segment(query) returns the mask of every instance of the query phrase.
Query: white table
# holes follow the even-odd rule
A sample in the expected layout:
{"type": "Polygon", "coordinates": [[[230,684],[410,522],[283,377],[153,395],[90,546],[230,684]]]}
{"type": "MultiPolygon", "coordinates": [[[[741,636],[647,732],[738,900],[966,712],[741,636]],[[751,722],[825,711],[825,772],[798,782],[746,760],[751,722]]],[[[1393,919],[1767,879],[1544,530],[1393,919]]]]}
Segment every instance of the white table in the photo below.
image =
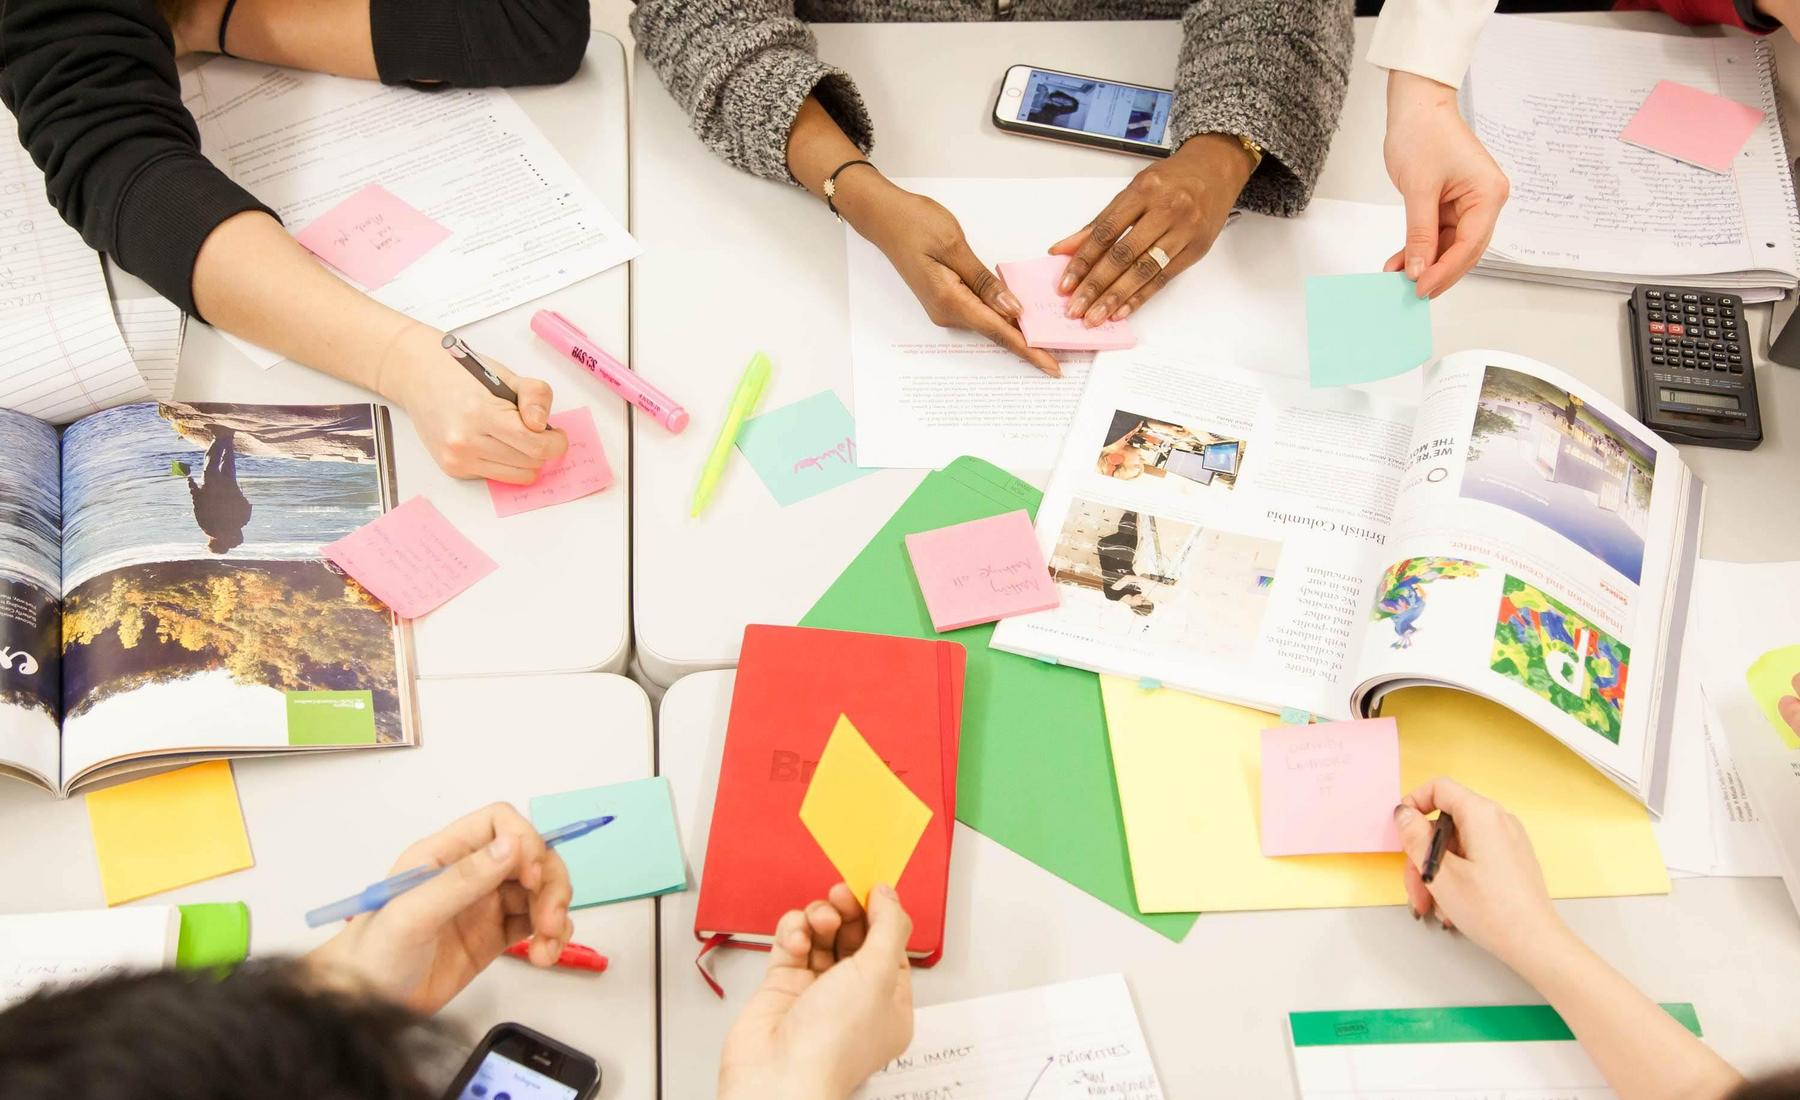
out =
{"type": "MultiPolygon", "coordinates": [[[[623,403],[595,379],[558,355],[528,330],[528,318],[538,308],[555,309],[574,319],[600,344],[622,356],[627,348],[629,276],[623,265],[526,305],[458,330],[472,346],[524,374],[545,378],[556,392],[556,408],[591,407],[616,480],[612,487],[588,498],[503,520],[495,517],[484,482],[454,480],[440,471],[399,409],[393,415],[401,498],[423,494],[501,566],[493,575],[415,625],[420,676],[434,677],[578,671],[622,671],[629,648],[630,423],[623,403]]],[[[621,221],[628,214],[626,65],[622,45],[609,35],[596,33],[579,74],[566,85],[512,89],[513,96],[621,221]]],[[[368,392],[291,362],[261,372],[205,325],[189,324],[177,389],[179,400],[314,404],[372,400],[368,392]]]]}
{"type": "MultiPolygon", "coordinates": [[[[547,677],[473,678],[422,683],[418,690],[424,743],[418,748],[340,752],[297,758],[237,761],[233,766],[256,865],[250,869],[145,899],[144,904],[243,900],[251,907],[252,957],[304,952],[329,937],[330,931],[306,929],[302,914],[383,877],[406,846],[487,803],[507,800],[526,813],[532,796],[647,777],[653,772],[651,711],[642,689],[614,675],[578,674],[547,677]]],[[[575,941],[597,948],[611,960],[606,973],[538,969],[501,957],[448,1007],[445,1015],[472,1042],[498,1021],[517,1021],[569,1042],[601,1062],[604,1098],[647,1100],[655,1095],[656,1000],[654,902],[639,900],[574,912],[575,941]]],[[[8,780],[0,783],[0,863],[0,912],[89,908],[104,905],[84,800],[57,801],[39,789],[8,780]]]]}
{"type": "MultiPolygon", "coordinates": [[[[1295,1010],[1541,1002],[1542,998],[1467,940],[1412,921],[1401,907],[1208,915],[1202,917],[1182,944],[1175,945],[959,823],[951,862],[945,958],[936,968],[915,971],[916,1003],[926,1005],[1113,971],[1127,975],[1168,1097],[1272,1097],[1293,1094],[1285,1014],[1295,1010]]],[[[1744,1070],[1770,1069],[1793,1062],[1792,1032],[1800,1023],[1800,923],[1779,880],[1696,879],[1677,882],[1670,896],[1561,902],[1559,908],[1574,929],[1642,988],[1663,1001],[1692,1001],[1714,1049],[1744,1070]]],[[[722,1037],[764,968],[765,956],[749,951],[721,951],[709,956],[728,998],[716,999],[694,971],[696,891],[663,899],[660,908],[663,1096],[684,1098],[710,1095],[722,1037]]],[[[692,881],[699,881],[735,672],[714,670],[685,677],[668,691],[660,710],[659,769],[672,784],[692,881]]]]}
{"type": "MultiPolygon", "coordinates": [[[[771,409],[829,387],[852,404],[843,230],[810,195],[733,171],[703,146],[642,56],[637,61],[633,231],[647,248],[637,265],[633,332],[635,368],[668,383],[696,418],[688,432],[676,438],[643,421],[635,433],[634,521],[636,634],[640,667],[661,685],[690,672],[734,664],[745,623],[796,621],[919,481],[917,471],[883,471],[784,510],[776,506],[745,463],[736,462],[700,520],[687,517],[694,483],[739,373],[754,349],[767,350],[777,367],[762,407],[771,409]]],[[[1122,185],[1144,162],[1123,156],[1003,135],[987,119],[999,76],[1019,61],[1167,86],[1174,72],[1180,32],[1172,23],[1120,22],[1107,24],[817,25],[822,56],[855,75],[877,124],[876,161],[893,176],[1118,176],[1122,185]]],[[[1433,305],[1438,353],[1482,347],[1513,350],[1561,366],[1630,407],[1624,302],[1620,296],[1476,277],[1433,305]]],[[[1789,485],[1800,462],[1800,372],[1762,363],[1758,373],[1767,439],[1756,453],[1686,448],[1686,456],[1710,487],[1705,554],[1739,560],[1800,558],[1800,511],[1766,508],[1766,485],[1789,485]]],[[[1361,61],[1373,23],[1362,20],[1348,104],[1318,191],[1320,197],[1397,203],[1379,153],[1385,117],[1382,73],[1361,61]]],[[[1785,34],[1776,37],[1790,100],[1800,76],[1800,50],[1785,34]]],[[[1641,28],[1676,29],[1661,16],[1581,16],[1641,28]]],[[[1764,345],[1768,307],[1747,311],[1759,354],[1764,345]]]]}

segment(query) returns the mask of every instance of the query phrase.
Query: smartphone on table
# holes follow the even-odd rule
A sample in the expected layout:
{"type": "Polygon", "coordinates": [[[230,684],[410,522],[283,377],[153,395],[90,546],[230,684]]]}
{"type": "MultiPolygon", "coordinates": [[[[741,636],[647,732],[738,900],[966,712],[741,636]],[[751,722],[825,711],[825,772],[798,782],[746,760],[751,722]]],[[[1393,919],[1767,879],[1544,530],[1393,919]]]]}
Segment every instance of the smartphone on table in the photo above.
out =
{"type": "Polygon", "coordinates": [[[445,1095],[446,1100],[590,1100],[598,1093],[601,1072],[593,1058],[521,1024],[504,1023],[494,1026],[481,1041],[445,1095]]]}
{"type": "Polygon", "coordinates": [[[1163,157],[1170,155],[1169,125],[1174,93],[1168,89],[1113,81],[1026,65],[1014,65],[1007,70],[993,109],[993,124],[1003,131],[1144,156],[1163,157]]]}

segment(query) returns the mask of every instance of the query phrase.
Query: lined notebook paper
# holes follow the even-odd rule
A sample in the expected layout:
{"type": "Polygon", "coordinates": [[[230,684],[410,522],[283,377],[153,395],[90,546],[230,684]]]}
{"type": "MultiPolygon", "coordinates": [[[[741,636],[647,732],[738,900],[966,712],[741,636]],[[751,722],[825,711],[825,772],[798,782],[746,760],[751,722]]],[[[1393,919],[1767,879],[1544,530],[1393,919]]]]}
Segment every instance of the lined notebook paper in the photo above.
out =
{"type": "Polygon", "coordinates": [[[180,355],[184,337],[186,317],[176,305],[159,296],[116,300],[114,307],[123,339],[140,376],[152,396],[159,401],[171,400],[174,392],[180,355]]]}
{"type": "Polygon", "coordinates": [[[124,970],[159,969],[175,960],[181,924],[179,910],[173,906],[131,906],[114,909],[0,916],[0,1010],[41,987],[89,979],[124,970]]]}
{"type": "MultiPolygon", "coordinates": [[[[0,345],[7,352],[0,360],[0,406],[59,424],[111,406],[147,399],[150,395],[125,346],[113,314],[100,258],[47,202],[43,176],[20,144],[8,141],[0,149],[0,345]]],[[[17,127],[12,115],[0,109],[8,131],[17,127]]]]}
{"type": "Polygon", "coordinates": [[[1481,271],[1615,289],[1646,281],[1739,289],[1747,300],[1768,300],[1797,282],[1796,238],[1800,225],[1776,104],[1772,56],[1766,43],[1745,37],[1707,38],[1556,23],[1520,16],[1501,16],[1488,20],[1464,86],[1462,111],[1511,180],[1511,191],[1481,271]],[[1728,175],[1714,173],[1623,142],[1618,137],[1660,80],[1679,82],[1765,111],[1728,175]]]}

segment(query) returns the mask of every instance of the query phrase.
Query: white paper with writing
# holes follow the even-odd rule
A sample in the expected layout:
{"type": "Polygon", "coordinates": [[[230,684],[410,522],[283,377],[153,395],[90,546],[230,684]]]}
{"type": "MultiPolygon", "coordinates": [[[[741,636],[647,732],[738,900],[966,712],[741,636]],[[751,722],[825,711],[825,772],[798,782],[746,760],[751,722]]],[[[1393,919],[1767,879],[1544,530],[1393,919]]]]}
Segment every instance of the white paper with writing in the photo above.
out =
{"type": "Polygon", "coordinates": [[[184,335],[186,318],[177,306],[160,296],[119,299],[113,303],[120,330],[131,357],[152,397],[160,402],[173,399],[184,335]]]}
{"type": "Polygon", "coordinates": [[[180,911],[174,906],[129,906],[116,909],[6,915],[0,917],[0,1010],[42,987],[94,978],[121,971],[162,968],[174,961],[180,926],[180,911]]]}

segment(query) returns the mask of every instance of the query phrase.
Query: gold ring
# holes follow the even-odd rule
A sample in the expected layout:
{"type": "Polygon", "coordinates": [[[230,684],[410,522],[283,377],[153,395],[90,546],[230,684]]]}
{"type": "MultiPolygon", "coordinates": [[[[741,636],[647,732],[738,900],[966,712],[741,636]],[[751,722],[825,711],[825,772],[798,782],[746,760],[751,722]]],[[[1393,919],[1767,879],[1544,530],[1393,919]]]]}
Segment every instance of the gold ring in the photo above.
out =
{"type": "Polygon", "coordinates": [[[1160,270],[1166,269],[1170,262],[1170,258],[1164,250],[1157,246],[1153,245],[1145,252],[1152,260],[1156,262],[1160,270]]]}

